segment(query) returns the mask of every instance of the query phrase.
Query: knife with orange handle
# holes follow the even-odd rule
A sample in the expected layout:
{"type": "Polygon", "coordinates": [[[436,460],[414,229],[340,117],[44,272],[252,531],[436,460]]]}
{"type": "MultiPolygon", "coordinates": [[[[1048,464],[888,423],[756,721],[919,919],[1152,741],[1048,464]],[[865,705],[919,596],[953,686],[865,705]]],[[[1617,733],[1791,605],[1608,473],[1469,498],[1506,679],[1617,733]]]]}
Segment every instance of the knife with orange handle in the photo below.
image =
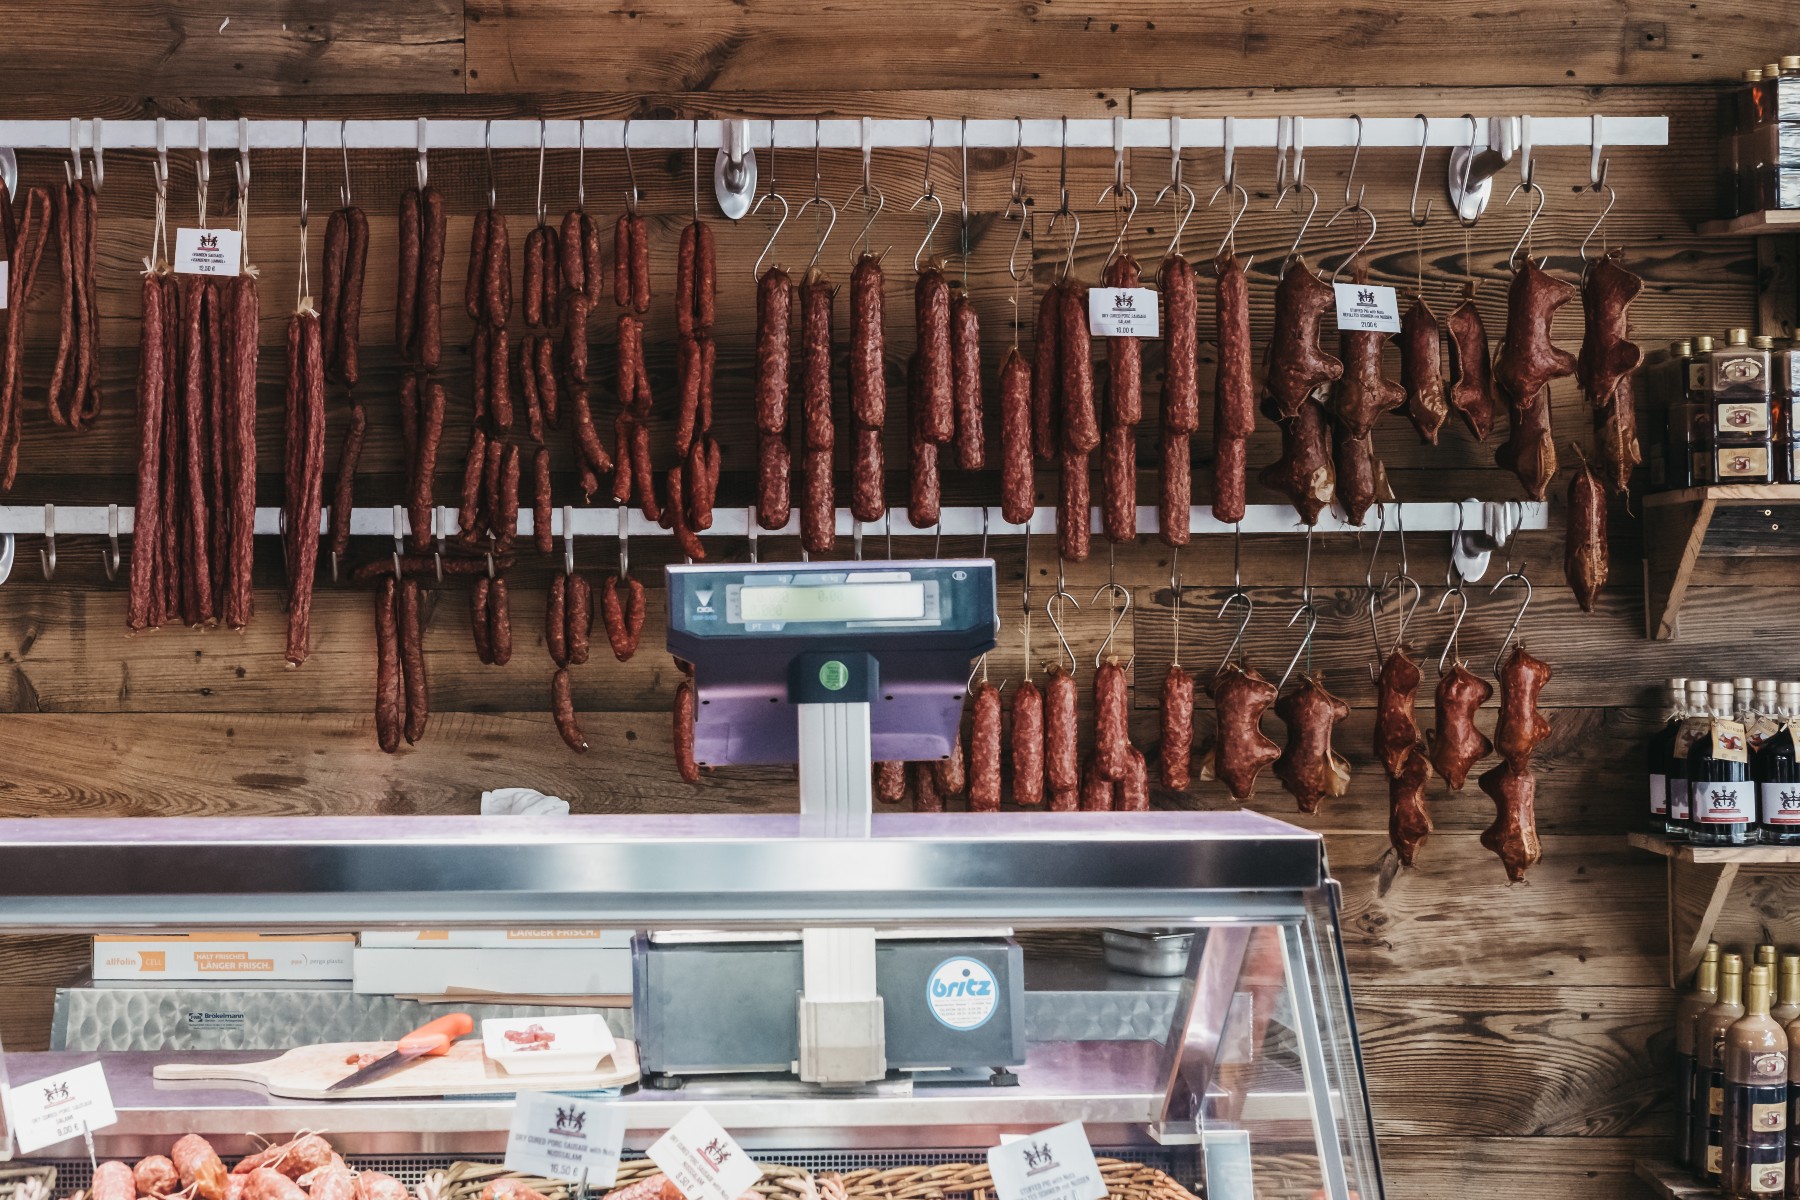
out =
{"type": "Polygon", "coordinates": [[[327,1091],[339,1091],[362,1085],[392,1073],[419,1058],[446,1054],[455,1040],[473,1032],[472,1016],[462,1012],[455,1012],[435,1019],[407,1034],[397,1042],[394,1050],[371,1063],[358,1069],[329,1087],[327,1091]]]}

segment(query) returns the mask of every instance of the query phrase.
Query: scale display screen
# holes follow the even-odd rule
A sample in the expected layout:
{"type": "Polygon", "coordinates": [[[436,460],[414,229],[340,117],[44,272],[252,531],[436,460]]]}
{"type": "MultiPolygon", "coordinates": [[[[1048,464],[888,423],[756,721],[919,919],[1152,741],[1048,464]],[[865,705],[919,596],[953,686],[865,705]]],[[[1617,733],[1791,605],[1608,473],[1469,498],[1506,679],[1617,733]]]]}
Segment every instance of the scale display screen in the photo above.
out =
{"type": "Polygon", "coordinates": [[[917,581],[808,586],[743,586],[738,591],[737,606],[740,619],[745,623],[847,621],[916,621],[926,617],[926,583],[917,581]]]}

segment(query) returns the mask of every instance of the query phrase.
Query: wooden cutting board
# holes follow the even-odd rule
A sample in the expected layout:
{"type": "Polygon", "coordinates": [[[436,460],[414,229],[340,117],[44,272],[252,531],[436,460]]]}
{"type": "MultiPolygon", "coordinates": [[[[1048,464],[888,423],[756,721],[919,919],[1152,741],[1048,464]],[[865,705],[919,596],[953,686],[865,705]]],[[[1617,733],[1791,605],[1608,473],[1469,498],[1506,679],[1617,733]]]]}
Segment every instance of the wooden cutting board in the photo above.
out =
{"type": "Polygon", "coordinates": [[[355,1100],[510,1094],[522,1091],[585,1091],[623,1086],[639,1080],[639,1066],[634,1042],[620,1040],[598,1071],[514,1076],[486,1057],[479,1037],[456,1042],[447,1055],[421,1058],[384,1077],[351,1089],[328,1093],[328,1087],[357,1068],[351,1059],[362,1054],[386,1054],[394,1043],[343,1043],[310,1045],[293,1049],[274,1059],[243,1063],[174,1063],[155,1066],[153,1077],[165,1081],[239,1081],[262,1086],[273,1096],[311,1100],[355,1100]]]}

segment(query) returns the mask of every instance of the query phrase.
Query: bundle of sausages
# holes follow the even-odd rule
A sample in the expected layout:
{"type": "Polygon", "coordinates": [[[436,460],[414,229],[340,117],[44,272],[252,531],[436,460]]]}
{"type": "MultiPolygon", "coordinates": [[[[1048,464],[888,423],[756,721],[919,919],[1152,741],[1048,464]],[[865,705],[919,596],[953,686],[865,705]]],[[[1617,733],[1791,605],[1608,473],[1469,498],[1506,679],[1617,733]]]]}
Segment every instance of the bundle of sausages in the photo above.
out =
{"type": "Polygon", "coordinates": [[[1576,288],[1546,273],[1529,257],[1514,272],[1508,299],[1508,322],[1505,337],[1494,363],[1494,376],[1512,419],[1507,443],[1496,452],[1496,463],[1516,474],[1532,499],[1542,500],[1557,469],[1556,450],[1550,424],[1549,383],[1576,373],[1576,358],[1554,345],[1551,329],[1556,311],[1575,296],[1576,288]]]}
{"type": "Polygon", "coordinates": [[[1499,671],[1500,713],[1493,741],[1503,760],[1480,777],[1479,786],[1496,804],[1496,820],[1481,834],[1481,844],[1500,857],[1510,879],[1517,883],[1542,856],[1541,846],[1535,826],[1535,776],[1529,759],[1537,746],[1550,734],[1549,723],[1538,708],[1538,698],[1553,674],[1549,665],[1529,655],[1522,644],[1516,646],[1499,671]]]}
{"type": "MultiPolygon", "coordinates": [[[[149,1155],[133,1165],[120,1161],[101,1162],[95,1169],[89,1191],[94,1200],[150,1200],[182,1192],[203,1200],[410,1200],[411,1192],[395,1178],[376,1171],[353,1171],[322,1136],[308,1133],[286,1142],[274,1144],[241,1160],[229,1172],[209,1141],[191,1133],[175,1141],[169,1155],[149,1155]]],[[[529,1200],[511,1192],[509,1200],[529,1200]]]]}
{"type": "Polygon", "coordinates": [[[1165,323],[1165,368],[1160,403],[1159,447],[1160,451],[1158,533],[1165,546],[1178,547],[1188,544],[1190,537],[1191,480],[1190,435],[1197,430],[1199,417],[1197,302],[1196,281],[1193,267],[1183,255],[1176,251],[1165,258],[1160,270],[1161,301],[1165,323]]]}
{"type": "MultiPolygon", "coordinates": [[[[195,628],[222,621],[240,631],[251,619],[256,452],[255,443],[258,296],[254,275],[222,280],[196,276],[182,282],[155,270],[144,274],[138,388],[138,467],[135,542],[142,552],[132,554],[126,624],[134,633],[176,620],[195,628]]],[[[308,572],[304,582],[294,577],[290,599],[301,598],[297,630],[291,603],[288,661],[295,666],[306,657],[306,619],[311,590],[310,561],[295,564],[308,572]]],[[[290,466],[298,452],[297,482],[305,484],[304,470],[323,463],[304,455],[304,445],[290,444],[290,466]]],[[[320,380],[316,430],[322,451],[323,399],[320,380]]],[[[311,493],[315,556],[319,495],[311,493]]],[[[302,386],[294,401],[304,413],[310,404],[302,386]]],[[[299,436],[312,433],[310,419],[299,436]]]]}
{"type": "Polygon", "coordinates": [[[403,735],[408,745],[417,743],[423,736],[429,714],[428,689],[423,650],[423,627],[421,589],[417,579],[403,578],[397,582],[392,575],[382,577],[375,594],[375,622],[377,653],[375,720],[378,742],[383,752],[396,753],[403,735]]]}
{"type": "Polygon", "coordinates": [[[528,340],[539,405],[547,425],[560,425],[561,398],[566,395],[572,416],[571,429],[577,474],[585,501],[590,501],[600,489],[600,476],[618,469],[629,472],[630,439],[623,427],[615,427],[617,462],[604,446],[592,415],[589,393],[588,321],[593,308],[599,301],[605,279],[597,228],[583,208],[566,212],[554,245],[556,266],[552,270],[550,247],[543,247],[545,261],[538,305],[547,327],[559,314],[563,323],[560,377],[552,367],[554,335],[546,331],[528,340]],[[553,277],[561,299],[559,304],[546,304],[553,277]]]}
{"type": "Polygon", "coordinates": [[[98,298],[95,271],[95,247],[97,232],[98,194],[90,176],[70,178],[64,187],[52,189],[52,234],[58,246],[63,288],[61,299],[58,348],[47,393],[48,415],[54,424],[81,430],[98,417],[101,408],[98,298]]]}
{"type": "Polygon", "coordinates": [[[1058,518],[1059,556],[1076,561],[1086,560],[1090,537],[1089,454],[1102,443],[1094,397],[1086,287],[1066,278],[1048,288],[1039,309],[1035,331],[1034,360],[1031,375],[1032,444],[1037,458],[1060,465],[1058,518]]]}
{"type": "Polygon", "coordinates": [[[367,429],[367,415],[355,391],[360,375],[360,326],[369,234],[366,216],[359,207],[340,207],[328,217],[323,254],[323,287],[320,299],[321,350],[326,378],[346,388],[350,413],[340,453],[330,514],[330,549],[334,563],[347,552],[356,476],[367,429]]]}
{"type": "Polygon", "coordinates": [[[0,491],[9,491],[17,475],[22,418],[21,409],[26,318],[35,294],[43,251],[53,230],[51,190],[39,187],[29,188],[15,210],[10,194],[0,184],[0,229],[9,266],[3,356],[0,360],[0,491]]]}
{"type": "Polygon", "coordinates": [[[1425,803],[1426,787],[1432,767],[1423,747],[1414,713],[1415,698],[1423,675],[1403,646],[1396,645],[1382,666],[1377,679],[1377,708],[1374,735],[1374,752],[1389,780],[1390,804],[1390,841],[1404,866],[1413,866],[1418,850],[1433,828],[1425,803]]]}
{"type": "MultiPolygon", "coordinates": [[[[518,363],[520,393],[525,410],[527,432],[535,445],[532,454],[532,497],[534,544],[540,555],[553,552],[551,458],[545,442],[545,428],[560,425],[560,391],[554,363],[555,331],[562,309],[562,275],[559,231],[540,216],[539,224],[526,236],[521,286],[523,315],[528,330],[522,339],[518,363]]],[[[573,214],[578,263],[581,213],[573,214]]]]}
{"type": "MultiPolygon", "coordinates": [[[[722,454],[711,432],[716,349],[711,333],[716,307],[716,254],[712,232],[706,224],[696,219],[683,230],[679,248],[676,300],[678,329],[677,380],[679,399],[676,430],[677,471],[671,473],[665,513],[689,558],[705,558],[696,534],[711,528],[722,454]]],[[[829,354],[829,296],[827,292],[825,342],[829,354]]],[[[829,425],[829,366],[826,362],[827,420],[829,425]]]]}
{"type": "Polygon", "coordinates": [[[1313,524],[1336,495],[1337,483],[1322,397],[1324,388],[1344,376],[1344,364],[1321,347],[1321,326],[1324,313],[1335,303],[1335,292],[1298,257],[1288,267],[1277,288],[1273,335],[1266,354],[1268,369],[1266,386],[1268,409],[1281,425],[1282,457],[1261,472],[1260,481],[1288,496],[1305,524],[1313,524]]]}
{"type": "MultiPolygon", "coordinates": [[[[886,418],[884,299],[884,275],[879,255],[865,253],[858,258],[850,276],[850,339],[847,378],[853,444],[850,510],[856,520],[866,522],[882,519],[886,511],[883,429],[886,418]]],[[[1014,484],[1002,478],[1003,505],[1014,484]]]]}

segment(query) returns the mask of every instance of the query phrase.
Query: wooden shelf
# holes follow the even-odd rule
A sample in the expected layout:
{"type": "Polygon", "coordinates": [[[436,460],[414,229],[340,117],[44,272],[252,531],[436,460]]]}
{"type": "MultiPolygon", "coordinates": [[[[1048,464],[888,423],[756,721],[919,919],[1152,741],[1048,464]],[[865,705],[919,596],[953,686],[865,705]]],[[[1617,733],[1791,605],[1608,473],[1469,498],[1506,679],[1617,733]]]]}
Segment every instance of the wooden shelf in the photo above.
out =
{"type": "MultiPolygon", "coordinates": [[[[1800,505],[1800,484],[1763,484],[1759,485],[1720,485],[1649,494],[1644,500],[1644,564],[1646,636],[1656,640],[1673,640],[1678,634],[1680,609],[1716,512],[1723,507],[1800,505]]],[[[1769,544],[1767,551],[1791,553],[1795,538],[1784,520],[1770,522],[1772,528],[1756,536],[1769,544]]],[[[1756,547],[1746,547],[1739,552],[1757,552],[1756,547]]]]}
{"type": "Polygon", "coordinates": [[[1722,1195],[1719,1189],[1696,1181],[1689,1169],[1678,1166],[1672,1160],[1653,1158],[1639,1158],[1634,1161],[1634,1171],[1637,1177],[1649,1187],[1656,1196],[1671,1200],[1714,1200],[1722,1195]]]}
{"type": "Polygon", "coordinates": [[[1732,237],[1800,233],[1800,209],[1782,209],[1753,213],[1726,220],[1711,220],[1700,222],[1696,228],[1698,235],[1705,237],[1732,237]]]}
{"type": "Polygon", "coordinates": [[[1800,865],[1800,846],[1721,846],[1697,845],[1671,840],[1659,834],[1638,832],[1628,834],[1629,845],[1664,857],[1687,863],[1714,864],[1726,863],[1760,865],[1800,865]]]}

